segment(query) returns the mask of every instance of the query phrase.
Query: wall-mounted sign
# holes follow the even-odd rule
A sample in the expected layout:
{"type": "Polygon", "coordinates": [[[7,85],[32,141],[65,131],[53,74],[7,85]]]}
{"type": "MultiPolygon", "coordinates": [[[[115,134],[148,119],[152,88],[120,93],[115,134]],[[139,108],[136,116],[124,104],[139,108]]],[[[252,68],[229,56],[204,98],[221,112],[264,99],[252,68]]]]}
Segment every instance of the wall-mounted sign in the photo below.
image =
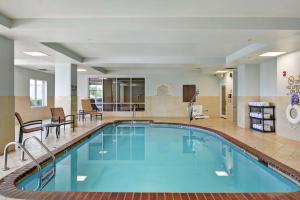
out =
{"type": "Polygon", "coordinates": [[[288,79],[288,84],[286,88],[288,89],[288,91],[287,95],[298,94],[300,95],[300,75],[296,76],[289,76],[288,79]]]}
{"type": "Polygon", "coordinates": [[[77,85],[71,85],[71,96],[77,96],[77,85]]]}
{"type": "Polygon", "coordinates": [[[283,71],[283,77],[286,77],[287,76],[287,72],[285,71],[283,71]]]}

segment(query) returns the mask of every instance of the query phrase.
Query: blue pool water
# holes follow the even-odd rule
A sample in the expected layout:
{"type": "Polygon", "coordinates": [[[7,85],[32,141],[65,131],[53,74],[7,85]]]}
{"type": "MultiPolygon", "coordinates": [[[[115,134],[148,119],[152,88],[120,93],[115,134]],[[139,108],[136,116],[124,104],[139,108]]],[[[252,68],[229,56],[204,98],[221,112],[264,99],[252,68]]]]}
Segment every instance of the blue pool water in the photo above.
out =
{"type": "MultiPolygon", "coordinates": [[[[300,190],[297,185],[255,160],[222,138],[213,133],[200,129],[168,125],[138,124],[121,124],[117,125],[109,125],[100,130],[90,138],[66,153],[56,161],[56,175],[45,186],[42,191],[119,192],[209,192],[213,193],[218,192],[230,193],[235,192],[294,192],[300,190]]],[[[34,191],[38,183],[39,174],[35,174],[16,185],[20,189],[34,191]]],[[[49,164],[42,172],[51,167],[49,164]]]]}

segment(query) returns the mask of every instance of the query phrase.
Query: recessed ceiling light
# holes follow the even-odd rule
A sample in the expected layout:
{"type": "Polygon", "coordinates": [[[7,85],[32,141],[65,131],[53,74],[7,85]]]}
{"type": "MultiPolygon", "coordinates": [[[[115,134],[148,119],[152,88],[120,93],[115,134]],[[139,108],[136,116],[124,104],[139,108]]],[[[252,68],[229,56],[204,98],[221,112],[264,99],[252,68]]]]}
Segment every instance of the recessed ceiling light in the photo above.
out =
{"type": "Polygon", "coordinates": [[[216,71],[215,74],[223,74],[228,72],[229,71],[225,71],[219,70],[220,71],[216,71]]]}
{"type": "Polygon", "coordinates": [[[216,175],[219,176],[228,176],[228,173],[224,171],[215,171],[216,175]]]}
{"type": "Polygon", "coordinates": [[[263,54],[259,55],[262,57],[274,57],[287,53],[285,52],[268,52],[263,54]]]}
{"type": "Polygon", "coordinates": [[[77,176],[77,180],[78,182],[82,182],[86,180],[87,176],[77,176]]]}
{"type": "Polygon", "coordinates": [[[88,70],[84,69],[77,69],[77,72],[86,72],[88,70]]]}
{"type": "Polygon", "coordinates": [[[32,56],[40,57],[49,56],[47,54],[40,52],[23,52],[26,54],[32,56]]]}

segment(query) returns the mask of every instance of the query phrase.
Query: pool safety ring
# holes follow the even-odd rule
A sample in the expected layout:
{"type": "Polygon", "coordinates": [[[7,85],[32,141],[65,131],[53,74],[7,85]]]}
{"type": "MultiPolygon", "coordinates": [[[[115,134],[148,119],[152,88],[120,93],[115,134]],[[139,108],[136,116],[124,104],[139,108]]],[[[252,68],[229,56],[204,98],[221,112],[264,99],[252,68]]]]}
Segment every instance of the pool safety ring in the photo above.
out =
{"type": "Polygon", "coordinates": [[[292,104],[288,105],[287,109],[286,110],[286,116],[289,122],[293,124],[296,124],[300,122],[300,106],[298,105],[290,105],[292,104]]]}

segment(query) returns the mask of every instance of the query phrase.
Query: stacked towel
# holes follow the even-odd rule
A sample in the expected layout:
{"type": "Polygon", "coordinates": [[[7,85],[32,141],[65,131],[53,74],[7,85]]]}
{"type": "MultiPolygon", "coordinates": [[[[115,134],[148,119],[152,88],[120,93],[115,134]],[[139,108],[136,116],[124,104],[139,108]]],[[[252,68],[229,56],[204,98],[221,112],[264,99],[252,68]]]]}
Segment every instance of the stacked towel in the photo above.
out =
{"type": "Polygon", "coordinates": [[[253,128],[255,128],[260,130],[271,131],[272,130],[272,126],[268,124],[266,124],[265,123],[264,128],[263,130],[263,125],[261,124],[253,124],[253,128]]]}
{"type": "MultiPolygon", "coordinates": [[[[250,115],[252,117],[261,118],[262,120],[263,116],[263,113],[259,112],[251,112],[250,115]]],[[[265,119],[269,119],[273,116],[269,113],[265,113],[264,116],[265,119]]]]}
{"type": "Polygon", "coordinates": [[[270,106],[270,103],[268,102],[249,102],[248,105],[253,106],[270,106]]]}

